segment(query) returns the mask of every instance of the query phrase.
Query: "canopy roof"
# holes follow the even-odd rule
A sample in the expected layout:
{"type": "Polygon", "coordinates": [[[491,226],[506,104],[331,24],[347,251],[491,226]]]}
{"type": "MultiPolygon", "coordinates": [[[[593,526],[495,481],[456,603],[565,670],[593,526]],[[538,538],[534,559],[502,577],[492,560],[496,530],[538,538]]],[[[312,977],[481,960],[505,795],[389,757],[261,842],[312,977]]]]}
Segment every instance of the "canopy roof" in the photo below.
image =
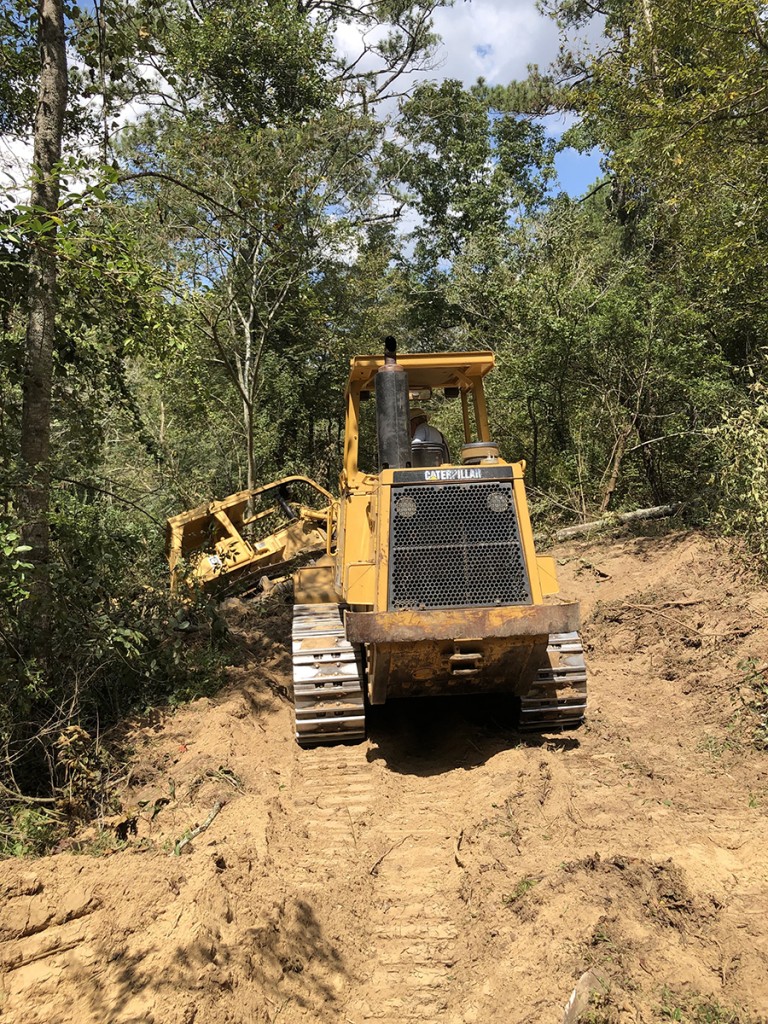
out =
{"type": "MultiPolygon", "coordinates": [[[[494,368],[494,353],[490,351],[456,352],[399,354],[396,361],[407,371],[409,387],[439,389],[447,387],[469,387],[472,382],[482,378],[494,368]]],[[[385,361],[383,355],[371,356],[354,356],[350,362],[349,389],[372,390],[374,376],[385,361]]]]}

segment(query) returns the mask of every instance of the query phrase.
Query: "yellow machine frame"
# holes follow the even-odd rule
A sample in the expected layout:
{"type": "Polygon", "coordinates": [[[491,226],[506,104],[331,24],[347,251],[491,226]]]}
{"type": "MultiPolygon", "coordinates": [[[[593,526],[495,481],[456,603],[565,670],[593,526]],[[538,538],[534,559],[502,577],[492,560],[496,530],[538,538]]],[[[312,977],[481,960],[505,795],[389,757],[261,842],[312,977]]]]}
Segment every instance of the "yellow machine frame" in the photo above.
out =
{"type": "MultiPolygon", "coordinates": [[[[359,610],[365,608],[382,612],[387,609],[389,512],[388,489],[393,485],[395,470],[384,470],[379,475],[362,472],[358,465],[361,393],[373,391],[373,377],[384,364],[384,357],[358,356],[351,359],[349,380],[345,394],[346,411],[344,463],[340,479],[340,495],[334,582],[335,599],[359,610]]],[[[398,362],[408,374],[411,390],[459,388],[462,408],[465,442],[473,441],[471,412],[474,416],[478,441],[491,441],[483,383],[485,377],[494,367],[494,354],[488,351],[461,353],[399,355],[398,362]]],[[[542,603],[543,597],[558,591],[553,558],[536,556],[524,485],[525,462],[508,463],[498,458],[497,464],[511,467],[521,540],[530,579],[534,605],[542,603]]],[[[302,595],[311,604],[312,593],[302,595]]]]}
{"type": "MultiPolygon", "coordinates": [[[[530,583],[532,603],[524,606],[426,611],[388,611],[390,491],[400,470],[385,469],[378,474],[363,473],[358,465],[361,393],[373,391],[375,375],[384,364],[383,356],[360,356],[352,358],[347,389],[345,444],[336,535],[337,547],[327,565],[295,573],[296,602],[310,604],[330,600],[345,604],[346,635],[351,642],[366,644],[369,654],[368,693],[371,703],[383,703],[387,695],[429,691],[429,680],[444,688],[445,662],[464,658],[466,677],[456,672],[452,684],[470,686],[474,669],[496,656],[509,659],[509,647],[523,647],[530,654],[533,640],[540,654],[549,633],[564,633],[578,628],[579,605],[544,605],[544,597],[558,592],[554,559],[536,555],[524,485],[525,461],[509,463],[499,457],[486,460],[487,464],[510,468],[522,548],[530,583]]],[[[488,350],[479,352],[399,355],[398,364],[407,372],[409,390],[458,388],[462,408],[465,442],[491,442],[483,380],[494,367],[494,354],[488,350]]],[[[462,463],[453,463],[435,470],[435,480],[444,472],[462,471],[462,463]]],[[[518,658],[514,672],[523,672],[525,658],[518,658]]]]}

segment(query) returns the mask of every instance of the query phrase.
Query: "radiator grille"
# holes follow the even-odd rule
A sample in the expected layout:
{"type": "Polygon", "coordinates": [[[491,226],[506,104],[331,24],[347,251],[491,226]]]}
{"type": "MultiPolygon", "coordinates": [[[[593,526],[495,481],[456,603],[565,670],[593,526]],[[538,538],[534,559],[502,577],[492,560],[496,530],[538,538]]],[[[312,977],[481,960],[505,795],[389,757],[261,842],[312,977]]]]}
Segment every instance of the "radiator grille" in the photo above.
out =
{"type": "Polygon", "coordinates": [[[530,589],[522,551],[511,483],[492,481],[485,483],[439,485],[435,484],[406,485],[392,488],[389,609],[426,609],[531,604],[530,589]]]}

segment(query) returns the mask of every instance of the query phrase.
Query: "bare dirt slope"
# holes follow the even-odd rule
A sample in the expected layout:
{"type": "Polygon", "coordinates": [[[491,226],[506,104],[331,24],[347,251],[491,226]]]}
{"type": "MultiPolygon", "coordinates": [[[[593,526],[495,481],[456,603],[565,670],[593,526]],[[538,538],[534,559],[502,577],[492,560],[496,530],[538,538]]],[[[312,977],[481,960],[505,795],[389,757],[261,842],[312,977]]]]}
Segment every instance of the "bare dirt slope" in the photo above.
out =
{"type": "Polygon", "coordinates": [[[768,1020],[768,757],[752,745],[742,701],[753,693],[744,664],[750,657],[763,666],[768,636],[768,596],[742,571],[728,548],[693,534],[657,538],[629,538],[557,549],[564,594],[584,601],[591,682],[589,724],[579,733],[522,738],[514,731],[505,702],[487,699],[394,703],[375,712],[366,744],[301,752],[294,744],[287,688],[289,608],[264,619],[251,607],[232,601],[228,612],[247,653],[218,700],[203,700],[128,731],[133,752],[117,832],[79,837],[84,852],[0,865],[1,1020],[23,1024],[193,1024],[294,1021],[557,1024],[578,977],[591,967],[605,984],[583,1022],[751,1022],[768,1020]],[[205,831],[172,857],[172,844],[207,819],[218,802],[224,806],[205,831]]]}

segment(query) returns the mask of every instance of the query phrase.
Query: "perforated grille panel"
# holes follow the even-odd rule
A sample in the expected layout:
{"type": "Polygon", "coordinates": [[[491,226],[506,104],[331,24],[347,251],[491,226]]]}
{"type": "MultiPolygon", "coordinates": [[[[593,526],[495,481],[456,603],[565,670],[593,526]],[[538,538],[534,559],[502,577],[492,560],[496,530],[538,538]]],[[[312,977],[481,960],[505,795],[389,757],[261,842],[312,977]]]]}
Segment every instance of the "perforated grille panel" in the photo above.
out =
{"type": "Polygon", "coordinates": [[[426,609],[526,604],[531,603],[530,589],[522,552],[511,482],[492,481],[449,485],[426,484],[392,487],[389,609],[426,609]]]}

